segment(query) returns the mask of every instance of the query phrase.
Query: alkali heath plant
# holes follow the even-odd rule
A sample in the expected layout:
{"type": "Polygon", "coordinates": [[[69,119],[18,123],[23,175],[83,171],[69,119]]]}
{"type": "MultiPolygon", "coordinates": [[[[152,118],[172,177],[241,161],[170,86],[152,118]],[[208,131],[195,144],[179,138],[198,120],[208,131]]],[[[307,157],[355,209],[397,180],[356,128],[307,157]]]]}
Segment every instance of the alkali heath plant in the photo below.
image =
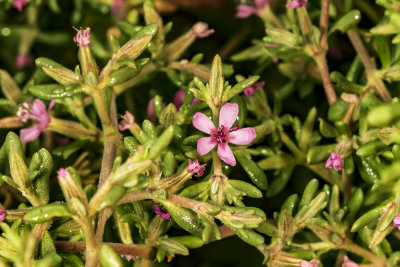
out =
{"type": "MultiPolygon", "coordinates": [[[[191,257],[191,251],[215,241],[217,255],[227,254],[239,265],[244,258],[247,265],[316,267],[321,266],[367,266],[392,267],[400,265],[400,128],[399,73],[400,7],[396,1],[382,0],[376,2],[343,0],[244,1],[234,6],[230,0],[217,1],[75,1],[69,5],[56,1],[1,1],[0,26],[0,74],[0,123],[2,142],[0,149],[0,266],[126,266],[147,267],[162,262],[167,266],[182,265],[182,256],[191,257]],[[232,235],[249,244],[265,259],[225,250],[232,235]],[[202,8],[222,19],[203,22],[202,8]],[[70,18],[53,24],[54,17],[70,18]]],[[[200,250],[196,260],[205,265],[210,264],[211,257],[200,250]]]]}

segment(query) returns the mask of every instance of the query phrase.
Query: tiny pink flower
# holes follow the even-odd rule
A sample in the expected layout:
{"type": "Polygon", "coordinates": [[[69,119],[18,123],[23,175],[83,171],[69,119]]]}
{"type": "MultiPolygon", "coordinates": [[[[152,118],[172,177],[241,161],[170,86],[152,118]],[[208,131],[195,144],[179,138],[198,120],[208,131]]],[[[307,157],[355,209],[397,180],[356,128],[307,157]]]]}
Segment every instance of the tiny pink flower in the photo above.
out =
{"type": "MultiPolygon", "coordinates": [[[[179,90],[174,96],[174,104],[177,110],[183,105],[185,97],[185,91],[183,90],[179,90]]],[[[192,102],[191,106],[195,106],[193,105],[200,103],[200,100],[198,98],[194,98],[192,102]]]]}
{"type": "Polygon", "coordinates": [[[57,135],[55,137],[55,141],[57,145],[57,146],[61,146],[66,144],[70,142],[70,139],[69,138],[57,135]]]}
{"type": "Polygon", "coordinates": [[[194,115],[192,123],[195,128],[212,136],[208,137],[204,137],[199,139],[197,143],[197,150],[200,156],[202,156],[208,153],[216,146],[218,147],[217,152],[222,161],[232,166],[236,166],[236,161],[232,151],[228,144],[229,143],[240,145],[248,145],[255,139],[256,135],[254,128],[249,127],[247,128],[239,129],[238,125],[232,128],[233,125],[237,117],[239,109],[238,104],[227,103],[222,106],[219,115],[219,125],[217,129],[211,120],[207,116],[202,113],[198,112],[194,115]]]}
{"type": "Polygon", "coordinates": [[[38,138],[41,132],[46,129],[51,120],[50,115],[50,111],[55,104],[55,100],[51,100],[48,110],[46,111],[45,105],[40,99],[35,99],[32,105],[32,101],[20,105],[17,114],[22,122],[26,122],[29,119],[35,120],[39,123],[29,128],[20,130],[20,137],[23,143],[30,142],[38,138]]]}
{"type": "Polygon", "coordinates": [[[360,266],[356,263],[350,260],[347,256],[346,254],[344,257],[344,261],[342,265],[342,267],[357,267],[360,266]]]}
{"type": "Polygon", "coordinates": [[[265,82],[263,81],[261,82],[255,83],[255,84],[245,89],[244,92],[245,96],[248,97],[252,96],[254,93],[265,85],[265,82]]]}
{"type": "Polygon", "coordinates": [[[21,12],[23,8],[27,3],[27,0],[14,0],[12,6],[13,4],[13,7],[17,9],[21,12]]]}
{"type": "Polygon", "coordinates": [[[394,216],[393,221],[393,227],[400,227],[400,216],[394,216]]]}
{"type": "Polygon", "coordinates": [[[112,6],[111,5],[111,10],[112,14],[116,14],[119,10],[122,4],[123,4],[123,0],[114,0],[112,6]]]}
{"type": "Polygon", "coordinates": [[[128,111],[126,111],[124,116],[122,116],[122,120],[119,124],[118,126],[120,131],[129,130],[131,128],[135,121],[133,114],[132,114],[128,111]]]}
{"type": "Polygon", "coordinates": [[[31,55],[21,53],[17,55],[16,62],[18,68],[22,68],[28,65],[32,64],[33,60],[32,56],[29,56],[31,55]]]}
{"type": "Polygon", "coordinates": [[[288,8],[297,8],[302,7],[306,5],[308,0],[293,0],[285,6],[288,8]]]}
{"type": "Polygon", "coordinates": [[[325,167],[329,169],[333,169],[337,171],[341,171],[343,168],[342,160],[339,154],[332,152],[330,156],[327,160],[325,166],[325,167]]]}
{"type": "Polygon", "coordinates": [[[86,47],[90,45],[90,28],[88,27],[84,30],[78,30],[76,35],[73,39],[75,43],[82,47],[86,47]]]}
{"type": "Polygon", "coordinates": [[[0,209],[0,222],[3,222],[4,221],[7,214],[6,210],[0,209]]]}
{"type": "Polygon", "coordinates": [[[171,217],[171,216],[164,207],[160,207],[157,205],[153,204],[153,208],[155,213],[159,215],[160,215],[161,218],[165,220],[169,220],[171,217]]]}
{"type": "Polygon", "coordinates": [[[64,168],[60,168],[58,172],[58,174],[61,179],[65,179],[67,178],[69,174],[67,170],[64,168]]]}
{"type": "Polygon", "coordinates": [[[320,261],[316,259],[312,259],[314,260],[308,261],[303,260],[300,262],[300,266],[303,267],[317,267],[319,265],[320,261]]]}
{"type": "Polygon", "coordinates": [[[250,16],[259,12],[265,8],[265,7],[269,2],[269,0],[255,0],[256,7],[254,7],[247,5],[241,5],[237,6],[237,12],[235,16],[238,18],[246,18],[250,16]]]}
{"type": "Polygon", "coordinates": [[[208,28],[208,24],[203,22],[197,22],[197,23],[193,25],[192,29],[191,29],[194,34],[199,38],[203,38],[207,37],[213,33],[214,33],[214,29],[210,29],[208,28]]]}
{"type": "Polygon", "coordinates": [[[204,169],[205,171],[206,164],[200,165],[199,161],[197,160],[193,160],[193,162],[190,158],[188,161],[189,164],[187,169],[189,173],[196,173],[195,177],[201,177],[204,173],[204,169]]]}

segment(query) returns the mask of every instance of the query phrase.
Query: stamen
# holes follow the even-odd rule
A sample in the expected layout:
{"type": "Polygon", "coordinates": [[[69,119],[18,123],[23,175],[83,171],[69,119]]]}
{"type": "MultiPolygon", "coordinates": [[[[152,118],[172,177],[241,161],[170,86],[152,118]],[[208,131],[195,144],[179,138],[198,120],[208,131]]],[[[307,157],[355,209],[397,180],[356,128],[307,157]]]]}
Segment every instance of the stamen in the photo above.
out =
{"type": "Polygon", "coordinates": [[[236,125],[229,130],[231,131],[229,132],[236,131],[239,129],[239,125],[238,124],[234,124],[236,125]]]}

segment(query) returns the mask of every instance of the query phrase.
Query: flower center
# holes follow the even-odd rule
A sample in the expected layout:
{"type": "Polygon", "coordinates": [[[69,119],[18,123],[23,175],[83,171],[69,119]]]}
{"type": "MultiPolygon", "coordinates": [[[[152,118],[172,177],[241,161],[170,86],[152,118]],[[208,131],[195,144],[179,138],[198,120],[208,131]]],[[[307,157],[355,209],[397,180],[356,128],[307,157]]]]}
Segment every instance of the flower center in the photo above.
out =
{"type": "Polygon", "coordinates": [[[230,132],[238,130],[239,128],[238,124],[234,124],[236,125],[233,127],[228,131],[226,131],[223,125],[219,126],[218,131],[213,134],[213,137],[216,139],[217,143],[222,143],[226,141],[225,138],[228,134],[230,132]]]}

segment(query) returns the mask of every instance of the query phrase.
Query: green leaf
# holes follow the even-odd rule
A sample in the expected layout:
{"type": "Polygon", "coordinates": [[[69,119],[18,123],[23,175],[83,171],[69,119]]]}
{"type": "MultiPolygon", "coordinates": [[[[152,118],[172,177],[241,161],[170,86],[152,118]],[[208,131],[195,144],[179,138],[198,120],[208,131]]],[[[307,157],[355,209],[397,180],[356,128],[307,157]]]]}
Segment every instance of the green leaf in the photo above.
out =
{"type": "Polygon", "coordinates": [[[48,84],[46,85],[36,85],[29,87],[29,91],[35,96],[39,98],[48,100],[59,99],[69,97],[83,92],[82,88],[79,86],[66,87],[62,85],[56,84],[48,84]]]}

